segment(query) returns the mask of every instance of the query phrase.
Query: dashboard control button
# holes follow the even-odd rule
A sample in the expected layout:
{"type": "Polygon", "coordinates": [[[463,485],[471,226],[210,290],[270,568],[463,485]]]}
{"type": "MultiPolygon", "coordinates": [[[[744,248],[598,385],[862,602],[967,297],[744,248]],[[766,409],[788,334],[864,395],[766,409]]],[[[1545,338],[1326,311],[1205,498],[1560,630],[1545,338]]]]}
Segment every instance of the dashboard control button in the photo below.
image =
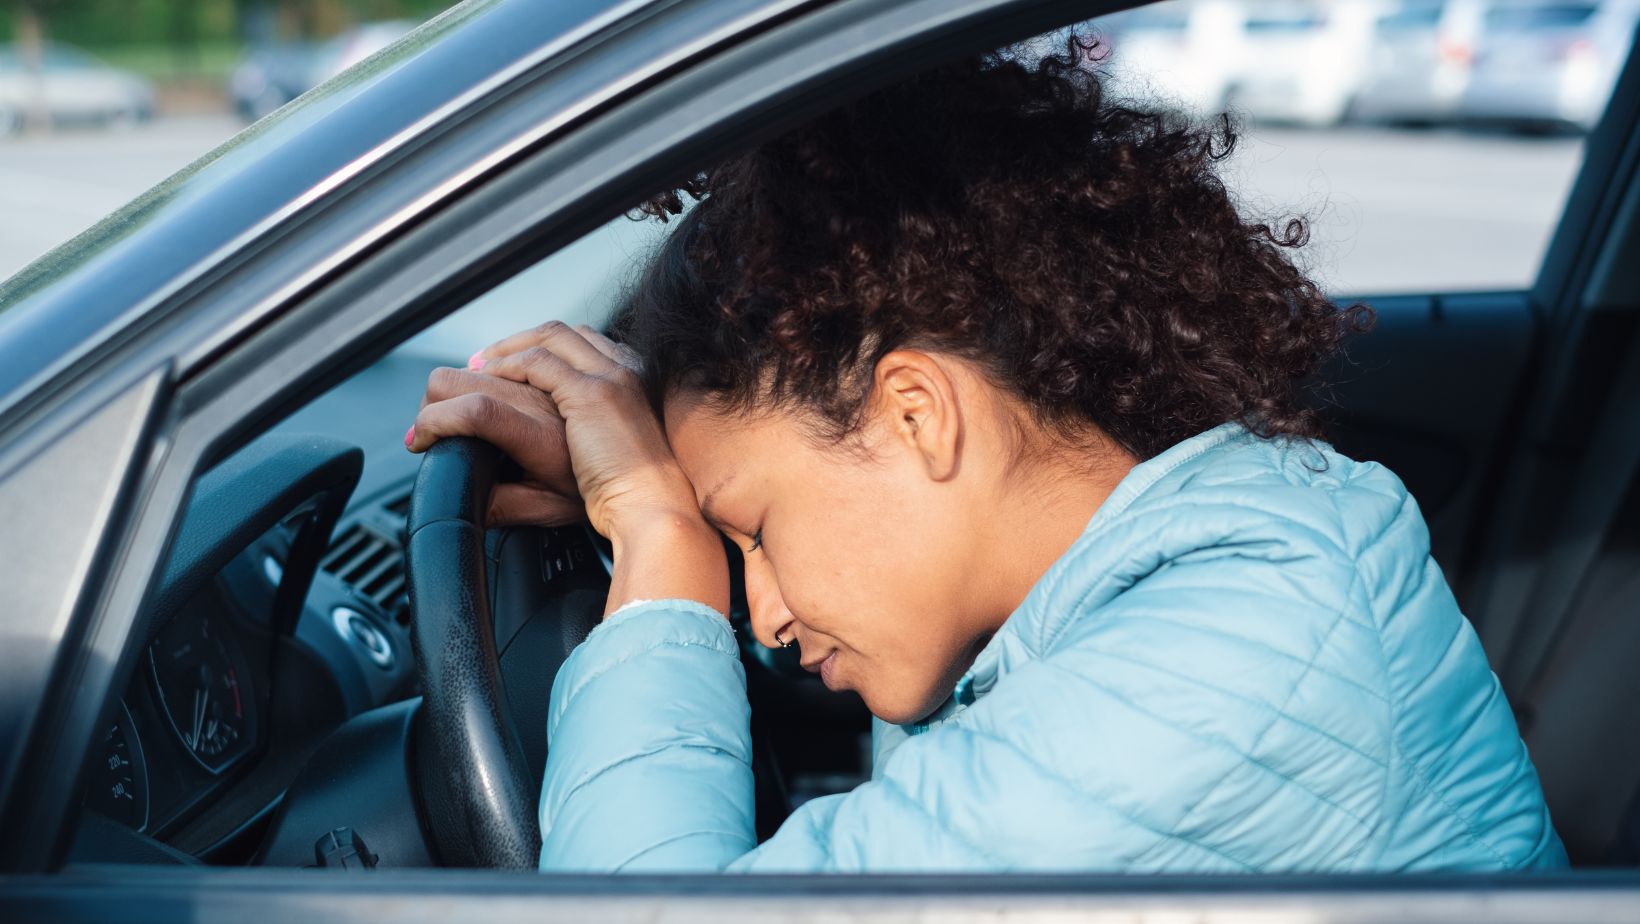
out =
{"type": "Polygon", "coordinates": [[[361,648],[372,662],[382,669],[391,669],[395,663],[390,641],[367,617],[355,610],[345,607],[336,607],[332,613],[333,625],[338,634],[345,640],[361,648]]]}

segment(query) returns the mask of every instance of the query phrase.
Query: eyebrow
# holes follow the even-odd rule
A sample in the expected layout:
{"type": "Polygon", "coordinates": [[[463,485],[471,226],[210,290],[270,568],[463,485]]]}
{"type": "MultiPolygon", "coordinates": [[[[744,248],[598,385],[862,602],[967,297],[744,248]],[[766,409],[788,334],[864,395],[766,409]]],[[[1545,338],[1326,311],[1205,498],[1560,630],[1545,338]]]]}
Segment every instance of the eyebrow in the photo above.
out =
{"type": "Polygon", "coordinates": [[[710,523],[721,526],[723,522],[713,513],[712,506],[719,493],[730,483],[734,480],[738,473],[731,473],[716,484],[706,495],[700,505],[700,509],[703,516],[710,523]]]}

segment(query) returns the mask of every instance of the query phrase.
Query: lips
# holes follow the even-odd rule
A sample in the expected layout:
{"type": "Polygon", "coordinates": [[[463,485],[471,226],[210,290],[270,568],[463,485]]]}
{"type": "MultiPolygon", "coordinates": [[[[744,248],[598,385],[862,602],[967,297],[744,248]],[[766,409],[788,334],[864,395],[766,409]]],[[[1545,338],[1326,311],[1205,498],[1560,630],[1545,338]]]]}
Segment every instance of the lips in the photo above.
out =
{"type": "Polygon", "coordinates": [[[838,652],[834,650],[819,664],[819,672],[823,683],[830,689],[834,691],[838,689],[835,676],[838,657],[838,652]]]}
{"type": "Polygon", "coordinates": [[[826,686],[834,691],[839,689],[836,673],[839,650],[834,649],[822,658],[801,663],[802,668],[812,673],[818,673],[826,686]]]}

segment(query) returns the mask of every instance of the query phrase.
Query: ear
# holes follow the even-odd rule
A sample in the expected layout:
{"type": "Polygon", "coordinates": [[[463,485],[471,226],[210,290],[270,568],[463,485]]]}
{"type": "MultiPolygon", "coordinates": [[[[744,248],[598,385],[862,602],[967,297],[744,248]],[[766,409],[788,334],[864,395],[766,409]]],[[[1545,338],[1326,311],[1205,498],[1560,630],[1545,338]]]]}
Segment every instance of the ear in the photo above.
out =
{"type": "Polygon", "coordinates": [[[954,477],[958,468],[963,442],[963,419],[957,384],[945,363],[930,354],[915,350],[897,350],[884,355],[875,368],[873,409],[893,443],[919,456],[930,479],[944,481],[954,477]]]}

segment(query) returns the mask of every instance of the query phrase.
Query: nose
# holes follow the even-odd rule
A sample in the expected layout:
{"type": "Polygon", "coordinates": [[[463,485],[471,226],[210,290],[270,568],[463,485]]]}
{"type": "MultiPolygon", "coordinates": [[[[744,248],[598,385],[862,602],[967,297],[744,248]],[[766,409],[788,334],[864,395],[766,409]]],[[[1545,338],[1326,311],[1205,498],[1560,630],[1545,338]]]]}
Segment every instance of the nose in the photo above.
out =
{"type": "Polygon", "coordinates": [[[780,639],[790,642],[795,640],[795,620],[789,611],[780,593],[773,570],[764,555],[747,555],[745,566],[745,584],[752,631],[759,642],[770,648],[781,648],[780,639]]]}

